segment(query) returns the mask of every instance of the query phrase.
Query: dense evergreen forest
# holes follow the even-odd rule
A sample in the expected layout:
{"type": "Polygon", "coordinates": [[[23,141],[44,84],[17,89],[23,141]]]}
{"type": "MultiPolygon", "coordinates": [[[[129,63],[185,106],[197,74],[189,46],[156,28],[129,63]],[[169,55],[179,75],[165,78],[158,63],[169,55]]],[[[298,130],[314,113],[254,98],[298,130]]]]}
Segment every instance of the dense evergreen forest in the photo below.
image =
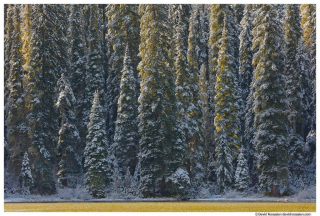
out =
{"type": "Polygon", "coordinates": [[[48,5],[44,4],[30,5],[5,5],[4,64],[4,109],[5,193],[36,194],[55,194],[58,187],[75,188],[82,185],[94,198],[102,198],[111,192],[141,197],[175,197],[179,199],[194,198],[203,188],[213,194],[223,194],[226,190],[255,191],[275,196],[292,194],[299,190],[316,184],[316,5],[310,5],[152,5],[48,5]]]}

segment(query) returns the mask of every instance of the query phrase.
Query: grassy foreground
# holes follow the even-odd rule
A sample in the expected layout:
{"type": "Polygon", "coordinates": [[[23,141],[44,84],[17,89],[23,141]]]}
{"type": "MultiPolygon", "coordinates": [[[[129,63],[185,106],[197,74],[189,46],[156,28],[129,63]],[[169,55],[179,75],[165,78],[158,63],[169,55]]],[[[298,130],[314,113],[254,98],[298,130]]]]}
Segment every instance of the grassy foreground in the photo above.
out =
{"type": "Polygon", "coordinates": [[[69,202],[71,203],[4,203],[4,212],[316,212],[316,203],[252,203],[247,202],[241,203],[228,203],[206,202],[139,202],[135,203],[131,202],[125,203],[75,203],[69,202]]]}

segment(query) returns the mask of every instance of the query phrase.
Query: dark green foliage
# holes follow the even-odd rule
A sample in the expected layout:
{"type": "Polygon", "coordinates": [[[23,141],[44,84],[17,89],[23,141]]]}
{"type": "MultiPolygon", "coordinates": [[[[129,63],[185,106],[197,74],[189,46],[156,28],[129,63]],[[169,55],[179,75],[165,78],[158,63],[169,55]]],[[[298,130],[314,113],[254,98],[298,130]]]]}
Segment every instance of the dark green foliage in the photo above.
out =
{"type": "MultiPolygon", "coordinates": [[[[107,43],[110,50],[107,51],[110,53],[109,60],[109,68],[107,82],[106,99],[107,121],[107,136],[110,143],[113,142],[113,138],[115,131],[115,126],[116,122],[118,105],[117,104],[120,93],[120,84],[121,72],[123,68],[123,60],[126,47],[128,45],[130,51],[133,71],[136,78],[138,78],[138,72],[137,67],[140,60],[138,56],[140,37],[140,26],[138,11],[138,5],[123,4],[119,5],[110,4],[107,7],[106,15],[108,19],[108,32],[106,36],[107,43]]],[[[137,86],[135,90],[137,100],[139,93],[139,86],[137,86]]]]}
{"type": "Polygon", "coordinates": [[[114,141],[112,145],[113,150],[118,162],[120,169],[121,174],[124,176],[126,173],[127,167],[132,175],[133,175],[135,168],[137,164],[138,145],[139,141],[138,124],[138,102],[136,99],[136,93],[135,91],[138,84],[132,65],[131,56],[129,52],[129,47],[127,46],[125,54],[121,79],[120,88],[120,95],[118,101],[118,106],[116,126],[114,141]]]}
{"type": "Polygon", "coordinates": [[[14,27],[11,33],[12,41],[10,52],[10,59],[9,63],[10,67],[9,72],[8,82],[6,86],[9,87],[9,93],[7,102],[6,106],[7,116],[6,120],[8,125],[7,129],[8,147],[10,152],[9,169],[15,178],[20,174],[20,166],[22,163],[23,158],[23,154],[27,149],[30,145],[30,141],[28,138],[28,127],[26,119],[27,111],[25,104],[25,92],[24,77],[22,65],[23,65],[23,60],[21,51],[22,45],[21,39],[20,14],[20,5],[14,5],[12,9],[14,13],[12,17],[14,27]]]}
{"type": "MultiPolygon", "coordinates": [[[[86,55],[85,51],[86,51],[85,43],[83,35],[84,29],[83,10],[81,5],[74,4],[69,7],[70,11],[69,20],[70,25],[69,29],[68,34],[70,45],[68,52],[70,64],[70,72],[68,73],[70,78],[70,83],[72,87],[76,100],[74,106],[75,106],[76,124],[80,132],[81,142],[80,149],[83,151],[85,145],[86,127],[84,120],[83,122],[84,116],[85,107],[86,85],[86,55]]],[[[82,155],[82,152],[79,153],[82,155]]]]}
{"type": "Polygon", "coordinates": [[[254,128],[253,124],[254,122],[253,99],[254,89],[252,85],[253,77],[253,72],[254,68],[252,64],[253,56],[254,52],[251,50],[253,35],[252,37],[253,21],[253,9],[252,5],[246,5],[243,12],[243,17],[240,23],[241,27],[241,30],[239,38],[240,39],[239,54],[239,73],[241,80],[242,101],[243,101],[241,109],[240,117],[242,122],[242,129],[244,130],[243,139],[243,149],[245,149],[244,153],[246,155],[248,162],[249,173],[250,179],[250,187],[257,183],[256,162],[254,155],[255,151],[253,143],[254,133],[254,128]]]}
{"type": "Polygon", "coordinates": [[[200,99],[200,92],[199,79],[200,75],[199,60],[199,53],[200,37],[201,33],[200,28],[200,14],[199,7],[195,7],[195,8],[192,12],[190,19],[189,32],[188,45],[188,49],[187,56],[189,69],[186,79],[190,78],[188,86],[188,81],[186,82],[188,90],[189,96],[189,102],[185,108],[186,114],[188,120],[186,123],[187,129],[185,132],[186,141],[188,146],[186,150],[186,159],[187,169],[190,174],[191,183],[195,185],[200,185],[204,181],[205,173],[205,167],[204,162],[205,158],[205,151],[206,147],[205,142],[203,131],[203,120],[202,107],[200,99]]]}
{"type": "Polygon", "coordinates": [[[22,162],[21,168],[21,172],[19,178],[21,190],[21,194],[26,195],[28,195],[33,192],[33,190],[34,184],[32,175],[30,166],[29,161],[28,153],[26,151],[25,153],[22,162]]]}
{"type": "Polygon", "coordinates": [[[221,41],[220,40],[221,46],[219,52],[217,71],[217,79],[215,87],[216,94],[215,101],[215,117],[214,121],[216,129],[215,137],[217,145],[216,149],[217,167],[216,174],[218,183],[222,191],[232,185],[234,173],[234,168],[232,161],[235,156],[236,151],[240,148],[240,140],[239,136],[240,128],[240,123],[238,117],[239,110],[240,108],[238,92],[237,73],[234,54],[234,48],[232,45],[233,36],[232,35],[232,25],[233,19],[229,19],[233,16],[228,16],[231,12],[227,7],[224,13],[224,24],[221,41]]]}
{"type": "Polygon", "coordinates": [[[84,166],[86,171],[85,176],[85,182],[87,189],[92,196],[96,198],[102,198],[106,196],[104,190],[108,183],[109,182],[107,170],[108,168],[108,159],[107,149],[108,145],[106,137],[106,132],[104,116],[102,107],[99,100],[99,93],[97,90],[94,95],[93,103],[90,116],[90,121],[88,125],[88,130],[87,141],[86,146],[84,152],[85,161],[84,166]]]}
{"type": "Polygon", "coordinates": [[[291,170],[298,176],[302,173],[303,163],[303,147],[304,143],[303,138],[304,133],[303,114],[305,110],[303,97],[306,86],[303,86],[303,76],[305,75],[303,69],[304,65],[300,67],[301,64],[305,64],[304,59],[298,56],[302,53],[299,53],[301,36],[300,17],[299,18],[300,10],[299,5],[284,5],[284,16],[283,20],[285,37],[286,42],[285,47],[285,55],[286,53],[285,65],[286,85],[287,99],[289,103],[290,111],[289,116],[288,116],[291,123],[291,129],[289,153],[290,157],[291,170]]]}
{"type": "Polygon", "coordinates": [[[100,18],[98,5],[90,5],[90,12],[88,32],[88,49],[86,69],[86,81],[85,94],[86,92],[85,101],[86,107],[83,116],[84,117],[83,121],[84,125],[88,123],[91,104],[93,100],[95,90],[99,90],[102,104],[104,104],[103,96],[104,80],[103,64],[102,60],[101,39],[100,41],[101,34],[99,26],[100,22],[99,20],[100,18]]]}
{"type": "Polygon", "coordinates": [[[139,131],[141,135],[140,144],[140,152],[139,157],[141,168],[140,173],[140,177],[141,190],[144,196],[154,196],[159,192],[163,194],[164,189],[168,194],[183,194],[185,189],[185,185],[188,181],[188,176],[185,170],[182,169],[182,162],[184,146],[180,137],[181,132],[177,124],[176,118],[176,102],[172,69],[173,63],[169,57],[170,41],[172,34],[171,29],[168,24],[168,19],[167,6],[163,5],[140,5],[140,12],[142,16],[141,21],[141,41],[139,49],[142,60],[139,65],[140,74],[142,79],[141,84],[141,93],[139,99],[140,106],[139,107],[139,131]],[[163,46],[155,46],[156,43],[163,46]]]}
{"type": "Polygon", "coordinates": [[[65,27],[61,22],[64,20],[63,15],[65,15],[64,9],[62,5],[32,5],[32,12],[31,43],[30,41],[31,50],[30,71],[28,75],[28,103],[29,113],[28,117],[30,128],[29,134],[32,141],[33,150],[30,152],[35,159],[34,165],[35,173],[35,191],[41,194],[52,194],[56,192],[55,184],[52,172],[52,166],[55,161],[54,147],[56,146],[56,138],[58,133],[57,114],[57,110],[54,104],[56,95],[55,90],[56,83],[61,72],[65,71],[66,59],[64,49],[66,49],[63,32],[60,28],[65,27]],[[52,16],[52,20],[45,19],[52,16]]]}
{"type": "Polygon", "coordinates": [[[253,49],[258,46],[258,50],[253,59],[253,63],[256,67],[254,71],[254,86],[255,90],[254,97],[254,107],[255,117],[254,121],[255,133],[255,137],[254,141],[257,153],[259,176],[259,181],[260,187],[265,188],[271,187],[272,195],[278,195],[279,185],[286,184],[288,172],[288,133],[287,129],[288,125],[288,101],[286,97],[286,93],[284,88],[285,84],[284,69],[284,57],[281,45],[283,39],[281,27],[278,17],[278,13],[276,9],[273,5],[262,5],[255,12],[255,16],[253,34],[253,49]]]}
{"type": "Polygon", "coordinates": [[[76,173],[80,173],[81,169],[81,161],[79,157],[76,152],[77,147],[78,148],[80,141],[79,133],[75,123],[74,105],[76,101],[71,87],[67,78],[63,73],[58,81],[57,85],[58,99],[56,105],[59,110],[59,118],[60,126],[57,149],[59,158],[59,170],[57,174],[58,176],[58,182],[64,186],[68,186],[68,179],[71,175],[76,173]]]}

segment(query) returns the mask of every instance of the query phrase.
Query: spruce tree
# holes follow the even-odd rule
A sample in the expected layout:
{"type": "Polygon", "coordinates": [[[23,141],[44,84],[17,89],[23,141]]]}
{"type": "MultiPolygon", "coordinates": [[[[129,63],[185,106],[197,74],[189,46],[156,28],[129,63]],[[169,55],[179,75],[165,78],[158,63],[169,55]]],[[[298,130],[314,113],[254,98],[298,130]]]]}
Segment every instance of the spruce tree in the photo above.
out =
{"type": "Polygon", "coordinates": [[[112,145],[113,150],[118,162],[122,175],[125,176],[126,171],[128,167],[132,176],[137,163],[138,145],[139,141],[138,124],[138,103],[136,99],[136,88],[137,82],[132,65],[131,56],[129,52],[129,47],[127,46],[124,59],[120,87],[120,95],[118,101],[118,106],[116,126],[114,141],[112,145]]]}
{"type": "Polygon", "coordinates": [[[224,13],[224,9],[227,5],[212,5],[210,11],[210,16],[209,25],[210,29],[209,40],[209,72],[208,70],[209,78],[209,100],[211,106],[210,113],[210,117],[212,122],[214,122],[215,114],[214,116],[215,110],[215,97],[216,93],[215,89],[216,81],[217,70],[218,60],[218,56],[222,34],[223,27],[224,13]]]}
{"type": "Polygon", "coordinates": [[[248,188],[249,178],[249,171],[247,161],[244,154],[243,150],[241,150],[239,156],[238,154],[238,159],[237,168],[235,174],[235,187],[238,189],[236,190],[242,191],[246,190],[248,188]]]}
{"type": "Polygon", "coordinates": [[[254,68],[252,64],[253,54],[255,52],[251,51],[253,35],[252,37],[253,21],[253,14],[252,16],[253,9],[252,5],[246,5],[243,12],[243,17],[240,23],[241,27],[241,30],[239,38],[240,39],[239,54],[239,74],[241,78],[241,84],[242,96],[243,104],[242,104],[240,117],[242,121],[244,132],[243,140],[242,144],[244,152],[248,161],[249,172],[250,182],[250,186],[254,186],[257,181],[256,165],[254,153],[255,155],[255,150],[253,145],[254,129],[253,124],[254,120],[253,103],[253,98],[254,88],[252,87],[253,75],[253,70],[254,68]]]}
{"type": "Polygon", "coordinates": [[[32,175],[30,166],[29,161],[28,153],[26,152],[25,151],[24,156],[22,161],[21,172],[19,178],[21,185],[20,183],[21,189],[21,194],[26,195],[28,195],[33,192],[32,191],[33,189],[34,183],[32,175]]]}
{"type": "Polygon", "coordinates": [[[23,20],[21,24],[22,34],[22,40],[23,44],[22,46],[22,50],[24,61],[23,69],[27,71],[31,70],[30,69],[29,67],[31,48],[30,50],[31,32],[31,5],[29,4],[24,4],[22,5],[21,6],[21,15],[23,20]]]}
{"type": "Polygon", "coordinates": [[[4,27],[5,32],[4,39],[4,56],[5,54],[4,71],[5,83],[6,85],[6,80],[8,79],[10,67],[11,52],[12,42],[13,36],[12,38],[12,33],[14,29],[14,22],[13,18],[14,12],[13,8],[14,6],[9,4],[6,11],[7,11],[6,16],[5,29],[4,27]]]}
{"type": "Polygon", "coordinates": [[[87,125],[89,120],[90,110],[91,104],[93,100],[96,88],[100,90],[100,97],[103,106],[104,99],[103,95],[104,79],[104,75],[102,61],[102,56],[101,43],[100,39],[101,35],[99,24],[99,18],[100,18],[98,5],[94,4],[90,6],[90,11],[88,31],[88,50],[86,68],[86,83],[85,90],[86,94],[85,99],[86,108],[83,114],[83,122],[87,125]]]}
{"type": "Polygon", "coordinates": [[[187,56],[189,69],[189,73],[187,75],[190,79],[186,83],[189,90],[189,103],[185,106],[186,113],[184,114],[188,116],[188,122],[186,122],[187,128],[185,132],[186,141],[188,146],[186,150],[186,157],[187,169],[190,173],[190,178],[192,183],[199,186],[204,179],[205,171],[204,162],[205,150],[206,148],[203,131],[203,121],[202,108],[200,98],[199,75],[200,77],[199,68],[199,57],[198,59],[200,48],[199,49],[200,41],[200,18],[199,7],[195,7],[191,14],[190,21],[189,29],[188,48],[187,56]]]}
{"type": "Polygon", "coordinates": [[[28,104],[29,112],[28,119],[30,127],[29,135],[32,140],[33,156],[35,159],[34,163],[35,187],[36,192],[42,194],[52,194],[56,192],[55,184],[52,173],[52,166],[55,161],[54,147],[56,146],[56,138],[58,133],[57,110],[54,105],[56,98],[55,88],[58,78],[62,72],[66,70],[66,58],[64,50],[66,48],[64,35],[61,21],[63,13],[63,5],[32,5],[32,19],[30,49],[31,49],[28,78],[28,104]],[[45,17],[53,17],[49,20],[45,17]]]}
{"type": "Polygon", "coordinates": [[[99,93],[97,90],[94,95],[94,97],[90,117],[90,121],[88,125],[88,130],[87,141],[86,146],[84,151],[85,161],[84,166],[86,170],[85,177],[85,182],[87,189],[92,196],[96,198],[101,198],[105,197],[105,188],[108,182],[108,176],[107,172],[108,166],[108,162],[107,160],[108,156],[107,147],[108,145],[106,137],[105,121],[104,119],[103,110],[99,100],[99,93]]]}
{"type": "Polygon", "coordinates": [[[79,130],[81,139],[81,145],[78,147],[83,151],[85,146],[86,126],[85,122],[83,121],[84,117],[84,113],[86,106],[85,102],[86,90],[85,88],[86,86],[86,49],[84,38],[83,39],[84,24],[82,20],[83,13],[82,6],[77,4],[72,4],[74,5],[70,5],[70,10],[69,21],[70,25],[69,27],[68,34],[70,45],[68,52],[70,64],[70,71],[69,75],[70,81],[74,94],[76,100],[74,105],[75,107],[76,125],[79,130]]]}
{"type": "MultiPolygon", "coordinates": [[[[118,106],[117,104],[120,93],[120,88],[121,72],[123,68],[123,62],[126,46],[128,45],[131,55],[132,66],[135,77],[139,80],[137,67],[140,60],[138,56],[139,51],[140,33],[140,27],[138,11],[138,5],[131,4],[121,4],[119,5],[111,4],[107,6],[106,14],[108,21],[107,27],[108,31],[106,37],[109,49],[108,51],[110,54],[108,61],[109,69],[107,81],[106,99],[107,121],[107,136],[110,143],[113,142],[114,137],[118,106]]],[[[135,86],[136,97],[135,95],[137,101],[140,92],[139,85],[135,86]]]]}
{"type": "Polygon", "coordinates": [[[290,146],[290,160],[291,168],[296,176],[300,176],[302,172],[303,164],[303,149],[304,143],[302,135],[304,126],[303,122],[304,102],[303,98],[304,86],[302,85],[303,77],[303,71],[299,70],[301,69],[299,65],[304,62],[299,62],[299,47],[301,38],[300,15],[300,9],[299,5],[284,5],[284,15],[283,19],[285,38],[286,43],[285,46],[285,53],[286,57],[285,62],[286,88],[287,95],[287,99],[289,103],[290,112],[288,117],[291,123],[290,146]]]}
{"type": "Polygon", "coordinates": [[[141,88],[141,92],[139,98],[139,117],[140,121],[139,126],[139,131],[141,135],[139,146],[140,150],[139,157],[141,168],[140,172],[141,178],[140,177],[141,190],[144,196],[155,196],[156,192],[178,195],[184,193],[185,185],[188,181],[186,172],[182,167],[183,152],[184,148],[180,136],[181,132],[177,124],[176,115],[176,99],[174,93],[174,82],[172,69],[173,65],[171,61],[169,49],[171,48],[170,39],[172,34],[168,19],[168,9],[166,5],[140,5],[141,23],[141,41],[139,49],[142,60],[139,64],[138,68],[142,79],[140,84],[141,88]],[[156,47],[156,43],[162,45],[156,47]],[[164,185],[164,189],[160,190],[164,185]]]}
{"type": "Polygon", "coordinates": [[[12,41],[12,33],[14,28],[13,19],[13,15],[14,11],[13,10],[13,6],[9,4],[10,5],[5,5],[6,11],[5,16],[4,37],[4,103],[5,107],[4,114],[4,136],[6,141],[7,139],[7,127],[8,121],[7,122],[8,107],[7,109],[8,103],[9,92],[8,81],[9,73],[10,69],[10,65],[12,41]]]}
{"type": "Polygon", "coordinates": [[[22,45],[21,39],[20,10],[20,5],[15,4],[12,9],[14,13],[12,17],[13,23],[14,28],[11,33],[12,41],[10,52],[11,55],[9,64],[10,64],[9,76],[7,81],[7,85],[9,88],[9,92],[7,104],[6,108],[7,110],[7,133],[9,152],[10,150],[9,169],[15,178],[18,176],[20,171],[20,166],[22,162],[23,158],[23,154],[30,146],[30,141],[28,137],[28,126],[26,120],[27,111],[25,101],[25,90],[23,69],[22,67],[23,63],[23,59],[21,51],[22,45]]]}
{"type": "Polygon", "coordinates": [[[240,39],[239,54],[240,54],[239,59],[239,73],[241,78],[241,82],[242,96],[243,101],[246,101],[250,91],[250,86],[252,81],[253,75],[253,64],[252,66],[253,51],[251,50],[252,44],[252,33],[253,25],[252,6],[250,5],[246,5],[244,11],[243,19],[241,21],[241,30],[239,38],[240,39]]]}
{"type": "Polygon", "coordinates": [[[262,5],[255,12],[255,16],[253,34],[253,49],[257,47],[258,50],[253,59],[253,64],[256,66],[254,72],[254,86],[255,90],[254,97],[254,106],[255,118],[254,120],[255,134],[254,142],[258,157],[259,183],[261,188],[265,188],[267,191],[270,186],[272,195],[279,195],[279,186],[286,183],[288,172],[288,138],[287,125],[288,101],[286,97],[286,93],[284,88],[285,84],[284,69],[284,57],[281,45],[282,38],[278,12],[273,5],[262,5]]]}
{"type": "Polygon", "coordinates": [[[58,97],[56,105],[59,110],[59,116],[60,126],[57,149],[59,158],[59,169],[57,174],[59,183],[64,186],[68,186],[68,180],[72,174],[81,173],[81,158],[77,155],[76,150],[78,147],[80,141],[79,132],[75,124],[74,105],[76,101],[71,87],[69,81],[63,73],[57,84],[58,97]]]}
{"type": "MultiPolygon", "coordinates": [[[[184,133],[188,132],[187,123],[189,118],[186,114],[189,101],[190,101],[189,88],[190,83],[188,62],[187,58],[188,42],[188,37],[189,21],[191,6],[189,5],[173,5],[172,14],[173,12],[173,22],[176,30],[174,35],[175,47],[174,69],[175,71],[175,94],[177,99],[178,119],[180,127],[184,133]]],[[[182,139],[183,138],[182,142],[185,142],[185,137],[183,133],[182,139]]]]}
{"type": "Polygon", "coordinates": [[[310,81],[312,88],[311,87],[312,95],[311,110],[312,116],[312,130],[314,130],[315,132],[316,126],[315,128],[316,122],[316,112],[315,108],[316,100],[316,49],[316,6],[311,4],[307,5],[303,4],[305,5],[301,5],[301,26],[303,34],[302,37],[304,44],[305,51],[310,61],[310,76],[309,74],[310,81]]]}
{"type": "Polygon", "coordinates": [[[203,119],[204,136],[206,145],[205,151],[205,157],[207,158],[208,162],[206,162],[205,166],[206,172],[205,170],[206,177],[207,181],[211,172],[210,170],[213,170],[214,168],[208,166],[213,158],[212,155],[214,151],[209,144],[213,143],[213,136],[211,132],[211,127],[209,107],[208,88],[208,83],[206,69],[205,64],[203,64],[200,69],[199,85],[200,89],[200,97],[202,109],[203,119]]]}
{"type": "Polygon", "coordinates": [[[209,48],[209,98],[211,107],[211,111],[210,115],[213,123],[215,116],[215,97],[217,93],[215,89],[216,81],[217,76],[219,51],[221,44],[222,32],[224,24],[224,17],[227,16],[229,24],[230,24],[228,28],[230,39],[231,47],[233,47],[232,54],[234,61],[236,79],[239,80],[239,75],[238,71],[239,63],[238,59],[239,57],[239,49],[238,51],[239,43],[238,35],[240,33],[238,24],[236,22],[236,14],[232,5],[212,5],[211,8],[210,22],[209,23],[210,27],[209,48]]]}
{"type": "Polygon", "coordinates": [[[306,140],[306,147],[305,151],[306,163],[306,171],[307,179],[312,179],[309,184],[315,184],[316,168],[316,115],[316,54],[316,5],[312,4],[304,4],[300,6],[301,10],[301,26],[303,33],[302,39],[303,39],[305,51],[308,57],[310,66],[309,79],[310,90],[312,97],[310,105],[311,120],[310,118],[311,125],[311,129],[308,134],[306,140]]]}
{"type": "Polygon", "coordinates": [[[240,145],[240,140],[239,136],[240,128],[238,114],[240,106],[238,103],[237,85],[235,61],[232,43],[232,34],[229,33],[232,27],[231,21],[227,15],[229,11],[227,9],[224,13],[224,25],[222,34],[222,38],[220,42],[221,46],[219,52],[217,71],[217,81],[215,87],[216,94],[215,101],[215,122],[216,131],[215,135],[217,146],[216,153],[217,151],[217,167],[216,174],[219,185],[222,191],[232,184],[234,173],[234,169],[232,161],[235,153],[240,145]]]}

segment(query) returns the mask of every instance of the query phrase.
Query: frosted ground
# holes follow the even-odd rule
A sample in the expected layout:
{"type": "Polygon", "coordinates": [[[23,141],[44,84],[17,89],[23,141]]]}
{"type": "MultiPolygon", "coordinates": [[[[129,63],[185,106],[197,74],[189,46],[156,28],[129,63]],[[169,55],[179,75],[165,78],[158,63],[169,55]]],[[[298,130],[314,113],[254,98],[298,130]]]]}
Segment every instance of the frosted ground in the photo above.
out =
{"type": "MultiPolygon", "coordinates": [[[[6,193],[4,198],[4,202],[71,202],[116,202],[128,202],[132,201],[136,202],[139,201],[143,202],[154,201],[177,201],[177,199],[171,198],[141,198],[132,196],[128,196],[124,197],[123,195],[114,193],[108,194],[106,198],[100,199],[95,199],[89,195],[85,188],[81,187],[75,188],[63,188],[57,187],[57,194],[51,195],[22,195],[19,193],[6,193]]],[[[299,191],[295,194],[290,196],[278,197],[272,197],[266,196],[260,193],[248,192],[239,192],[232,190],[222,195],[214,195],[210,194],[205,190],[201,191],[197,199],[190,199],[190,201],[209,202],[316,202],[316,187],[314,186],[307,189],[299,191]]]]}

